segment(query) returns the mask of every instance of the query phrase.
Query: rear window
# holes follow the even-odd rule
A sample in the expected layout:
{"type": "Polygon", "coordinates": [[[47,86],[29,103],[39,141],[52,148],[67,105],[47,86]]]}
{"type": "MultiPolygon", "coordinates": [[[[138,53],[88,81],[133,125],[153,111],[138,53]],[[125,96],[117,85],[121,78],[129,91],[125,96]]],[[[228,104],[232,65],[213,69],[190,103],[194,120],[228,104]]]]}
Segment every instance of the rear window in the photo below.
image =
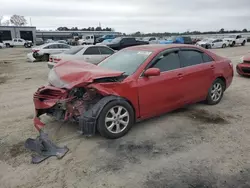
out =
{"type": "Polygon", "coordinates": [[[69,54],[73,55],[77,53],[83,49],[85,47],[73,47],[73,48],[64,52],[64,54],[69,54]]]}

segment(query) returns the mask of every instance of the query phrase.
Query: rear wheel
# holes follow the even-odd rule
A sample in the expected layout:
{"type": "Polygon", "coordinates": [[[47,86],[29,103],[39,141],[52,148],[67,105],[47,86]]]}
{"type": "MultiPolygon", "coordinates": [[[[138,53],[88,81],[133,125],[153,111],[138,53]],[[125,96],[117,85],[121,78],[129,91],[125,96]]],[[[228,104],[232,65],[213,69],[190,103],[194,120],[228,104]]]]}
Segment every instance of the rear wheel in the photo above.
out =
{"type": "Polygon", "coordinates": [[[6,44],[6,47],[9,48],[10,48],[10,44],[6,44]]]}
{"type": "Polygon", "coordinates": [[[246,41],[244,40],[242,44],[240,45],[245,46],[246,41]]]}
{"type": "Polygon", "coordinates": [[[122,101],[112,101],[105,106],[101,112],[98,119],[97,128],[100,134],[105,137],[110,139],[114,139],[119,138],[125,135],[131,128],[134,123],[134,113],[133,109],[129,103],[124,100],[120,100],[122,101]]]}
{"type": "Polygon", "coordinates": [[[233,44],[232,42],[231,47],[234,47],[235,45],[235,41],[233,41],[233,44]]]}
{"type": "Polygon", "coordinates": [[[222,48],[225,48],[226,46],[226,44],[224,44],[223,43],[222,48]]]}
{"type": "Polygon", "coordinates": [[[221,100],[223,96],[225,88],[225,84],[224,81],[219,78],[217,78],[213,83],[210,88],[207,95],[207,99],[206,100],[207,104],[212,105],[218,104],[221,100]]]}

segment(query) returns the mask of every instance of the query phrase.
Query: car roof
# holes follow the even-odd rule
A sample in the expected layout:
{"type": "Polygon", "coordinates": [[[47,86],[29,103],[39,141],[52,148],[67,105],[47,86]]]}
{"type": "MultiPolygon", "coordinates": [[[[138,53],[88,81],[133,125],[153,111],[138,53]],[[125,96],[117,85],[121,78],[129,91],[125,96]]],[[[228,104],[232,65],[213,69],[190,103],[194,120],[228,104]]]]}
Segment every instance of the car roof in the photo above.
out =
{"type": "Polygon", "coordinates": [[[126,48],[126,49],[133,50],[151,51],[155,52],[160,51],[161,51],[172,48],[191,47],[189,48],[199,48],[193,45],[181,44],[150,44],[148,45],[144,45],[134,46],[126,48]]]}

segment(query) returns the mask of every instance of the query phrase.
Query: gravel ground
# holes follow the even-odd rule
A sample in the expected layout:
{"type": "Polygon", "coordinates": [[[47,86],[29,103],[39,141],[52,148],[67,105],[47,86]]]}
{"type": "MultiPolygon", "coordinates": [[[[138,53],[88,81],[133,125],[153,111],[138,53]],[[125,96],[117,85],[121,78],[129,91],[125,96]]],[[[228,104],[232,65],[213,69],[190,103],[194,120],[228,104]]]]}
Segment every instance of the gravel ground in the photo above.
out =
{"type": "MultiPolygon", "coordinates": [[[[168,187],[173,188],[237,188],[250,187],[250,116],[249,112],[250,106],[249,94],[250,90],[250,83],[248,78],[239,77],[236,73],[232,85],[226,92],[221,103],[215,106],[208,106],[204,104],[196,104],[159,117],[138,123],[133,128],[127,135],[120,139],[114,140],[107,140],[98,135],[88,139],[83,137],[76,132],[78,125],[70,123],[63,125],[46,116],[42,118],[47,124],[54,141],[62,146],[66,145],[71,149],[64,158],[59,160],[53,157],[37,165],[31,164],[30,152],[24,148],[24,141],[30,137],[36,137],[37,133],[33,127],[32,120],[34,111],[32,99],[32,95],[37,88],[47,82],[48,69],[45,62],[35,63],[26,63],[26,55],[31,49],[0,49],[0,56],[0,181],[0,188],[67,188],[76,187],[87,188],[104,187],[113,188],[122,187],[135,188],[139,187],[152,188],[168,187]]],[[[228,57],[232,60],[235,66],[243,55],[250,52],[250,46],[212,50],[221,55],[228,57]]]]}

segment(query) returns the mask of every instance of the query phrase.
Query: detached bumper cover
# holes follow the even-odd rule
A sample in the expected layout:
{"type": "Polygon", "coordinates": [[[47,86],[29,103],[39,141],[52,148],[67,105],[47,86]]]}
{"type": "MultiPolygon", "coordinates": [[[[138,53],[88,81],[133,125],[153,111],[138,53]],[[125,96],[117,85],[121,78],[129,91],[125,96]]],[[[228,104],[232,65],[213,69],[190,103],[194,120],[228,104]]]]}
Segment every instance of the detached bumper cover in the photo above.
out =
{"type": "Polygon", "coordinates": [[[48,135],[41,131],[40,130],[40,134],[36,139],[28,138],[25,143],[25,147],[28,149],[37,153],[32,155],[32,163],[36,164],[39,163],[52,156],[56,156],[59,160],[60,159],[70,150],[65,146],[63,147],[59,147],[57,146],[49,140],[48,135]]]}

